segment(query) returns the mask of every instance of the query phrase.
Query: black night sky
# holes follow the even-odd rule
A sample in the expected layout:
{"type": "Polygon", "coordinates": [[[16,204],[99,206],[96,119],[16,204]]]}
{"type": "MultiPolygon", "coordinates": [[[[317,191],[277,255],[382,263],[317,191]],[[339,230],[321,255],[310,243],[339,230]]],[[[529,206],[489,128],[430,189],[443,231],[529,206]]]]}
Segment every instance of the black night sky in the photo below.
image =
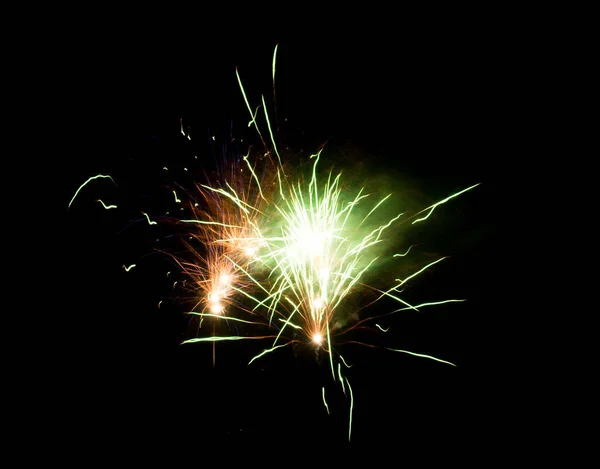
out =
{"type": "MultiPolygon", "coordinates": [[[[132,36],[121,30],[108,47],[103,41],[90,41],[69,78],[82,99],[70,98],[70,119],[64,123],[65,148],[61,190],[62,294],[60,343],[53,344],[60,352],[54,379],[67,384],[61,392],[61,413],[74,446],[110,452],[133,447],[145,452],[171,445],[176,452],[204,455],[210,449],[250,443],[265,453],[289,445],[302,458],[312,447],[337,451],[447,456],[471,454],[472,448],[490,445],[486,435],[503,413],[492,357],[502,305],[498,284],[496,227],[503,173],[518,130],[509,115],[521,62],[512,55],[514,43],[482,26],[468,28],[424,28],[382,38],[358,33],[327,38],[287,34],[258,40],[250,34],[164,33],[157,27],[132,36]],[[321,161],[324,167],[330,158],[354,176],[353,184],[365,184],[360,175],[381,175],[392,189],[402,193],[405,184],[423,200],[434,202],[478,182],[482,185],[442,206],[415,233],[425,250],[451,257],[415,283],[410,293],[417,298],[465,298],[469,301],[394,316],[389,333],[372,339],[452,361],[457,367],[374,348],[341,346],[342,354],[354,364],[348,373],[354,396],[352,441],[348,443],[349,401],[332,381],[326,359],[319,366],[312,351],[279,350],[248,366],[248,360],[270,344],[259,341],[217,343],[214,369],[211,344],[180,344],[192,331],[171,286],[179,275],[171,260],[156,250],[171,248],[169,226],[147,224],[142,211],[156,217],[175,208],[171,187],[187,187],[221,161],[223,142],[231,153],[245,151],[245,142],[255,138],[234,72],[237,66],[250,102],[257,106],[262,94],[272,110],[271,59],[278,43],[276,83],[278,142],[300,162],[326,142],[321,161]],[[117,185],[104,178],[89,183],[66,209],[78,186],[96,174],[111,174],[117,185]],[[321,387],[326,385],[330,416],[321,398],[321,387]],[[104,211],[97,199],[119,208],[104,211]],[[190,139],[180,135],[180,118],[190,139]],[[123,265],[137,264],[127,273],[123,265]]],[[[390,304],[374,305],[374,315],[390,304]]]]}

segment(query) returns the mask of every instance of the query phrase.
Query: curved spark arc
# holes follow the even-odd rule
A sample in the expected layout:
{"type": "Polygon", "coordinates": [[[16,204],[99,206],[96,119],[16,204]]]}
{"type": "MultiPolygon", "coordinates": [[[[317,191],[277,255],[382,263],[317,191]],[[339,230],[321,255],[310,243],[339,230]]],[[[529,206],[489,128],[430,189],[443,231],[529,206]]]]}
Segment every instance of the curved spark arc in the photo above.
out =
{"type": "Polygon", "coordinates": [[[73,196],[68,205],[68,208],[70,208],[73,202],[79,193],[87,184],[96,179],[104,178],[108,178],[109,179],[116,185],[116,184],[113,178],[109,175],[98,174],[87,179],[84,183],[80,185],[73,196]]]}

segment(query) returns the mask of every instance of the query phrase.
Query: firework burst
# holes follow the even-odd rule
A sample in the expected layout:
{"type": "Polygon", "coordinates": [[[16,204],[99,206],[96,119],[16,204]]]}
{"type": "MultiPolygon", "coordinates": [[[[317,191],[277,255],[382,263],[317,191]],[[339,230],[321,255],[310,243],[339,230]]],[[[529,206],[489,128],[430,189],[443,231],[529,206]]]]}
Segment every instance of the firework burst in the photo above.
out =
{"type": "MultiPolygon", "coordinates": [[[[250,146],[246,155],[236,156],[231,164],[223,164],[220,171],[195,184],[189,208],[193,216],[177,220],[176,224],[184,227],[183,254],[172,256],[186,277],[185,287],[191,303],[188,314],[212,321],[212,332],[184,340],[183,344],[212,342],[214,365],[215,342],[235,340],[270,340],[270,345],[249,360],[249,364],[289,344],[305,344],[326,355],[332,378],[350,399],[349,439],[351,434],[354,397],[348,378],[342,370],[350,367],[339,351],[345,343],[357,343],[371,348],[379,345],[345,338],[350,331],[370,325],[384,330],[373,321],[384,316],[440,304],[461,302],[465,299],[448,299],[411,305],[401,294],[406,285],[444,260],[443,256],[422,265],[405,277],[389,280],[380,275],[374,283],[367,280],[390,258],[389,251],[395,247],[390,231],[404,225],[408,227],[426,221],[437,208],[479,185],[474,184],[414,213],[398,212],[387,218],[382,209],[395,198],[392,193],[379,197],[363,188],[349,194],[340,172],[320,170],[324,146],[311,156],[308,173],[304,174],[282,159],[276,144],[264,97],[256,108],[252,108],[236,69],[240,90],[251,117],[249,125],[254,128],[260,141],[260,152],[250,146]],[[384,314],[371,315],[368,307],[385,298],[397,306],[384,314]],[[244,326],[244,334],[232,334],[215,326],[221,321],[244,326]],[[254,326],[269,330],[266,334],[255,333],[254,326]],[[262,131],[258,121],[262,115],[267,132],[262,131]]],[[[447,360],[398,348],[381,347],[393,351],[454,365],[447,360]]],[[[413,246],[404,246],[400,253],[392,254],[391,258],[407,258],[413,246]]],[[[322,396],[326,411],[330,411],[324,386],[322,396]]],[[[273,58],[273,90],[275,79],[276,46],[273,58]]]]}

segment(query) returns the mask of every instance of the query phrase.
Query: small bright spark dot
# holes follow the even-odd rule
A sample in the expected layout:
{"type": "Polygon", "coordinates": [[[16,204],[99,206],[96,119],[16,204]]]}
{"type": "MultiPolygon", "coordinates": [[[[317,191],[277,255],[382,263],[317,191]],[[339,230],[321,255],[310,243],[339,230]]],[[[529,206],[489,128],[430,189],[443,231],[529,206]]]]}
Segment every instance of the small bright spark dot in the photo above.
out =
{"type": "Polygon", "coordinates": [[[317,345],[321,345],[322,341],[323,341],[323,337],[321,333],[317,332],[313,335],[313,343],[314,341],[317,345]]]}

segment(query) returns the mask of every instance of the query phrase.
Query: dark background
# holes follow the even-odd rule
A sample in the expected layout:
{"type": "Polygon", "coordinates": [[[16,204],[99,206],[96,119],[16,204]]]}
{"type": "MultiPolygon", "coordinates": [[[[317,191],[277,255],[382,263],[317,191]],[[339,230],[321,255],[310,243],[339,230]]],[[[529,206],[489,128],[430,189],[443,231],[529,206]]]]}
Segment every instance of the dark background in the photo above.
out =
{"type": "Polygon", "coordinates": [[[267,40],[227,29],[220,34],[186,26],[176,33],[165,33],[158,24],[145,26],[134,34],[127,28],[96,32],[110,41],[84,40],[84,52],[68,55],[72,72],[65,76],[70,117],[60,124],[53,144],[60,176],[58,241],[55,304],[60,304],[51,345],[45,381],[58,390],[51,414],[65,422],[65,438],[80,448],[143,451],[174,446],[186,453],[250,443],[268,451],[291,445],[303,454],[305,448],[375,453],[386,451],[430,457],[472,456],[474,447],[497,451],[496,429],[505,421],[512,384],[503,380],[498,359],[499,332],[508,320],[500,279],[503,271],[497,232],[504,180],[524,128],[513,107],[527,85],[528,53],[512,34],[493,22],[442,23],[380,36],[354,30],[323,37],[313,34],[271,34],[267,40]],[[333,159],[364,165],[368,174],[385,174],[390,180],[407,181],[422,198],[433,202],[477,182],[482,185],[439,208],[418,233],[431,251],[453,256],[431,274],[418,279],[412,293],[420,298],[468,298],[465,303],[435,307],[394,319],[389,345],[454,361],[457,367],[383,350],[346,346],[341,353],[356,364],[348,373],[354,396],[352,443],[347,442],[349,401],[330,377],[327,362],[319,366],[311,353],[275,352],[248,366],[247,361],[268,344],[234,342],[218,344],[214,369],[210,344],[180,345],[191,329],[171,289],[174,267],[154,249],[168,246],[168,228],[148,225],[140,215],[172,208],[170,186],[188,184],[219,161],[221,148],[210,141],[226,142],[231,136],[253,138],[246,125],[249,117],[234,74],[237,66],[252,105],[258,105],[261,94],[272,105],[271,62],[274,45],[279,44],[277,67],[277,116],[281,125],[278,137],[298,159],[306,158],[325,141],[333,159]],[[118,185],[104,179],[91,182],[66,209],[75,192],[88,176],[110,174],[118,185]],[[322,385],[326,385],[331,416],[327,414],[320,398],[322,385]],[[96,199],[119,205],[117,210],[103,210],[96,199]],[[190,139],[180,135],[180,118],[190,139]],[[129,273],[121,266],[137,264],[129,273]]]}

